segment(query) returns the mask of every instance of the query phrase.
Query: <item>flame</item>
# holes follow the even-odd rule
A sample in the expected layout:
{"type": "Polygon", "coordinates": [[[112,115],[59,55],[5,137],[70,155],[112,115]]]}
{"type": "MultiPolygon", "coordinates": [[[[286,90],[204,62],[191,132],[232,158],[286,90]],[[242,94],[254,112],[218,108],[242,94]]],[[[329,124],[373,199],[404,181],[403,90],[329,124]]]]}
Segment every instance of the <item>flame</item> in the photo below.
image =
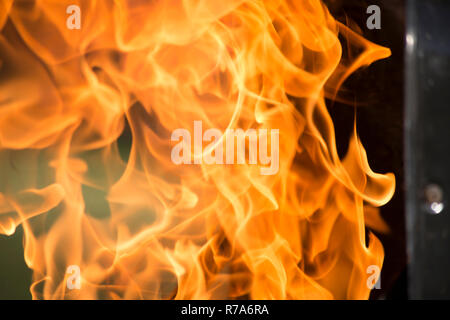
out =
{"type": "Polygon", "coordinates": [[[346,78],[358,69],[390,55],[390,50],[365,40],[354,26],[338,23],[320,0],[244,0],[210,1],[203,0],[31,1],[8,0],[0,2],[0,148],[0,233],[11,235],[19,225],[23,226],[25,263],[33,270],[32,298],[42,299],[368,299],[367,268],[372,265],[382,267],[384,252],[381,242],[368,229],[388,231],[376,208],[390,201],[395,189],[394,175],[373,173],[355,129],[345,158],[338,158],[333,123],[324,100],[341,98],[340,89],[346,78]],[[204,128],[280,129],[279,172],[271,176],[260,175],[259,165],[175,165],[170,158],[172,143],[169,136],[177,127],[192,130],[193,121],[202,121],[204,128]],[[66,28],[66,7],[73,4],[81,7],[81,30],[66,28]],[[67,268],[74,265],[80,268],[81,288],[69,289],[67,268]]]}

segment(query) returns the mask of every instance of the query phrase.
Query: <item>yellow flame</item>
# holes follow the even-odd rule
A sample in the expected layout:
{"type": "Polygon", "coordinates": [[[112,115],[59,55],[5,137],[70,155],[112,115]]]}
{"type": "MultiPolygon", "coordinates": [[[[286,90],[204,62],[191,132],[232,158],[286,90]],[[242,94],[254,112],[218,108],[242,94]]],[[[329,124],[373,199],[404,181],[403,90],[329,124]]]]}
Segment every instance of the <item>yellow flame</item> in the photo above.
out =
{"type": "Polygon", "coordinates": [[[366,243],[366,227],[386,232],[387,228],[374,208],[384,204],[392,197],[396,183],[393,174],[375,174],[369,167],[366,153],[355,131],[345,159],[338,157],[333,124],[325,103],[325,97],[338,99],[339,89],[347,77],[361,67],[389,56],[391,51],[367,41],[352,29],[336,21],[321,1],[266,0],[76,1],[1,1],[0,5],[0,167],[0,233],[11,235],[19,224],[24,228],[25,263],[33,270],[32,296],[36,299],[137,299],[211,299],[234,298],[267,299],[366,299],[369,295],[366,270],[370,265],[382,266],[384,253],[381,243],[371,232],[366,243]],[[225,165],[177,166],[172,162],[170,133],[177,128],[192,130],[193,121],[202,121],[205,128],[280,129],[280,170],[275,176],[262,176],[257,165],[225,165]],[[66,6],[79,4],[82,15],[81,30],[66,29],[66,6]],[[80,266],[81,289],[68,289],[67,266],[80,266]],[[131,150],[127,160],[121,155],[124,143],[119,141],[127,125],[132,135],[131,150]],[[350,53],[343,56],[342,41],[346,42],[350,53]]]}

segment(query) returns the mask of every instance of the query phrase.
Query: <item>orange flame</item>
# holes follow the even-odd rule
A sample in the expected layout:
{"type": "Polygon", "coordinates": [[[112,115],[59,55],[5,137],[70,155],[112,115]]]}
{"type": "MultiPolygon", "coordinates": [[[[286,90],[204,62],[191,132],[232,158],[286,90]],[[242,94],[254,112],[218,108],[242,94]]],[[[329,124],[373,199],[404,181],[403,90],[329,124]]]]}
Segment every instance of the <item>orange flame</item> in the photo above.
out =
{"type": "Polygon", "coordinates": [[[321,1],[267,0],[206,1],[202,0],[33,1],[0,1],[0,158],[1,164],[0,233],[11,235],[22,224],[26,265],[33,270],[32,296],[36,299],[137,299],[212,299],[235,298],[266,299],[366,299],[369,295],[367,267],[382,266],[384,254],[382,244],[371,232],[366,243],[366,227],[385,232],[386,228],[375,208],[391,200],[396,182],[392,174],[376,174],[370,169],[364,148],[354,132],[346,158],[338,158],[333,123],[325,104],[325,98],[335,98],[345,79],[357,69],[389,56],[390,50],[368,42],[356,32],[336,21],[321,1]],[[280,130],[279,170],[276,175],[262,176],[257,165],[175,165],[171,160],[171,132],[179,127],[191,130],[193,122],[200,120],[205,128],[264,128],[280,130]],[[66,7],[74,3],[81,7],[81,30],[66,28],[66,7]],[[81,288],[68,289],[68,266],[80,266],[81,288]],[[132,148],[127,152],[127,131],[132,148]],[[343,41],[349,49],[343,54],[343,41]]]}

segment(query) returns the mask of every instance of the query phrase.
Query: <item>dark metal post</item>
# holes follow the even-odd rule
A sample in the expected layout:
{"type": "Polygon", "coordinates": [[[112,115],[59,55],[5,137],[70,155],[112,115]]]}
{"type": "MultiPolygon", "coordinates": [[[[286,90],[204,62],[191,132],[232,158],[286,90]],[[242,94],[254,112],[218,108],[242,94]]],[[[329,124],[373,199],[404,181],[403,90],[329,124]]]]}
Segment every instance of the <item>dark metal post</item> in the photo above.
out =
{"type": "Polygon", "coordinates": [[[406,68],[406,88],[405,157],[407,204],[408,270],[409,298],[416,299],[450,298],[450,212],[446,203],[450,190],[450,2],[445,0],[408,0],[407,5],[406,68]]]}

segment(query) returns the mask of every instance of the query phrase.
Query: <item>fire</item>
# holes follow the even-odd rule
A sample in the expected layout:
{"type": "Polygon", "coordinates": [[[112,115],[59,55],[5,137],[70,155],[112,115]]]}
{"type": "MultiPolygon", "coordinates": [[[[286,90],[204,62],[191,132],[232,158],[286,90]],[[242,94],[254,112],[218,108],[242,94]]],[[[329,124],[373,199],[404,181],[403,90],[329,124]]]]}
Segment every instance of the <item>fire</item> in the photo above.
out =
{"type": "Polygon", "coordinates": [[[24,259],[33,272],[32,295],[33,299],[364,299],[369,296],[367,267],[382,266],[384,254],[381,242],[367,229],[386,230],[376,208],[388,202],[395,191],[395,176],[375,173],[369,168],[367,156],[355,130],[345,159],[338,158],[333,124],[324,99],[340,99],[339,90],[346,78],[358,69],[390,55],[390,50],[367,41],[355,30],[336,21],[320,0],[238,0],[216,1],[181,0],[133,1],[48,0],[36,1],[5,0],[0,2],[0,152],[1,156],[0,233],[11,235],[20,224],[24,229],[24,259]],[[260,175],[261,163],[178,165],[171,161],[171,133],[180,127],[193,132],[193,122],[202,121],[204,129],[279,129],[279,169],[275,175],[260,175]],[[75,4],[81,8],[81,29],[66,28],[66,8],[75,4]],[[67,286],[74,265],[79,268],[80,287],[72,290],[67,286]]]}

